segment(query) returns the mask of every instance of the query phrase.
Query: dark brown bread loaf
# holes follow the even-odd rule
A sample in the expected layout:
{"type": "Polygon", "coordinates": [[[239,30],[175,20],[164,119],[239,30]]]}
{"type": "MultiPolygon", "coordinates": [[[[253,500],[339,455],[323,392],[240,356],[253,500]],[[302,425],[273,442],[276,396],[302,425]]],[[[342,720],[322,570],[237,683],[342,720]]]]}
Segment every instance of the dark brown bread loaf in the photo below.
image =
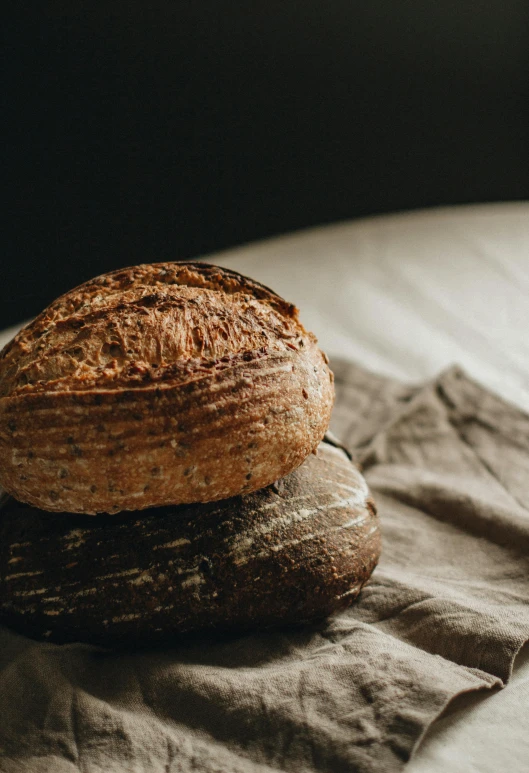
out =
{"type": "Polygon", "coordinates": [[[305,331],[297,317],[297,310],[265,287],[227,269],[196,263],[164,263],[134,267],[105,274],[60,297],[0,353],[0,484],[18,499],[49,511],[86,513],[115,512],[172,504],[215,501],[259,489],[293,471],[319,443],[327,427],[334,397],[332,375],[313,335],[305,331]]]}
{"type": "Polygon", "coordinates": [[[341,450],[322,442],[317,456],[311,455],[304,464],[281,481],[258,492],[239,496],[220,503],[187,505],[149,511],[136,518],[120,516],[94,518],[68,515],[52,515],[9,499],[0,512],[0,621],[29,636],[60,642],[80,640],[105,646],[149,644],[183,632],[207,629],[241,629],[307,621],[323,617],[350,605],[374,569],[381,549],[378,519],[364,479],[341,450]]]}

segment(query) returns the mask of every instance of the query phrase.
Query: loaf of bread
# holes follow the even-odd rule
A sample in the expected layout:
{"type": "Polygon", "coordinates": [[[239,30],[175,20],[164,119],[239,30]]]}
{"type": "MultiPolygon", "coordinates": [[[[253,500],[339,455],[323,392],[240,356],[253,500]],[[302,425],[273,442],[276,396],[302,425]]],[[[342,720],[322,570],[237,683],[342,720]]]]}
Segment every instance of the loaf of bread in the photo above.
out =
{"type": "Polygon", "coordinates": [[[334,397],[332,374],[314,336],[299,323],[296,309],[267,288],[232,271],[200,263],[161,263],[118,270],[94,279],[58,299],[16,336],[0,355],[0,484],[17,499],[49,511],[94,514],[195,502],[210,502],[261,489],[295,469],[317,446],[327,428],[334,397]]]}
{"type": "Polygon", "coordinates": [[[255,493],[241,495],[223,502],[154,509],[135,516],[125,515],[90,517],[79,515],[46,513],[9,498],[0,511],[0,622],[34,638],[57,642],[84,641],[105,646],[151,644],[184,632],[211,629],[249,629],[318,619],[347,607],[358,594],[377,563],[380,547],[378,520],[365,481],[343,451],[325,443],[298,468],[281,481],[255,493]]]}

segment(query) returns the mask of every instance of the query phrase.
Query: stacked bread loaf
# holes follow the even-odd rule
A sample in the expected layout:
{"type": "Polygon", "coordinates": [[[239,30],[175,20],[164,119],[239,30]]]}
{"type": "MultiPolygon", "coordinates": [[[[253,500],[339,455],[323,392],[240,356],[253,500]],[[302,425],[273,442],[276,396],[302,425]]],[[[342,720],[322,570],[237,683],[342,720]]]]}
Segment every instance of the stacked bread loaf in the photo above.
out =
{"type": "Polygon", "coordinates": [[[0,620],[31,636],[57,641],[81,640],[102,644],[150,642],[188,631],[209,628],[241,628],[300,622],[325,616],[351,603],[376,565],[381,545],[375,509],[362,476],[341,448],[324,441],[334,397],[332,372],[313,335],[300,325],[296,308],[265,287],[234,272],[201,263],[162,263],[134,267],[103,275],[62,296],[16,336],[0,355],[0,482],[9,495],[0,512],[0,620]]]}

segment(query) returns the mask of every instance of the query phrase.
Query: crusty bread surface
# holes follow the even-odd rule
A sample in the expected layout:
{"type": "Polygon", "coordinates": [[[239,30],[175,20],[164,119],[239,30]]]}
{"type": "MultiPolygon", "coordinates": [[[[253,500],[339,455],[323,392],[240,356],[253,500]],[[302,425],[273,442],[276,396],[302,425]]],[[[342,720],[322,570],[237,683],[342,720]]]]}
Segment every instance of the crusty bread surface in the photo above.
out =
{"type": "Polygon", "coordinates": [[[201,263],[157,263],[118,270],[89,281],[58,299],[16,336],[0,354],[0,484],[17,499],[49,511],[96,514],[183,503],[215,501],[262,488],[292,471],[316,448],[328,426],[334,395],[332,374],[314,336],[302,327],[295,308],[265,287],[232,271],[201,263]]]}
{"type": "Polygon", "coordinates": [[[57,642],[84,641],[107,646],[152,644],[186,632],[216,629],[244,630],[319,619],[343,609],[354,600],[376,566],[380,551],[379,522],[365,480],[342,450],[322,442],[317,452],[281,481],[259,491],[220,502],[153,509],[133,518],[123,515],[94,518],[68,514],[51,514],[9,499],[0,510],[0,622],[34,638],[57,642]]]}

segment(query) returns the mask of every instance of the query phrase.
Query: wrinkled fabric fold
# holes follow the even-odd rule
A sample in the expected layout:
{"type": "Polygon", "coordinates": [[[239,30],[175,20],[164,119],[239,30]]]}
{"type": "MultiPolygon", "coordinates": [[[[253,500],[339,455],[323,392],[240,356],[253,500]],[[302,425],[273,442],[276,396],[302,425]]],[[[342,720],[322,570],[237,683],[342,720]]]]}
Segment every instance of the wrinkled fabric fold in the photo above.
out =
{"type": "Polygon", "coordinates": [[[516,653],[529,636],[529,417],[473,382],[458,368],[451,368],[427,384],[412,387],[368,372],[348,362],[333,362],[338,396],[331,429],[350,449],[363,470],[379,507],[383,532],[382,561],[356,604],[335,618],[308,627],[235,636],[203,636],[183,639],[165,650],[119,653],[78,645],[57,646],[33,642],[0,628],[0,769],[1,773],[175,771],[282,773],[287,771],[372,773],[401,770],[429,726],[456,694],[499,687],[508,680],[516,653]]]}

